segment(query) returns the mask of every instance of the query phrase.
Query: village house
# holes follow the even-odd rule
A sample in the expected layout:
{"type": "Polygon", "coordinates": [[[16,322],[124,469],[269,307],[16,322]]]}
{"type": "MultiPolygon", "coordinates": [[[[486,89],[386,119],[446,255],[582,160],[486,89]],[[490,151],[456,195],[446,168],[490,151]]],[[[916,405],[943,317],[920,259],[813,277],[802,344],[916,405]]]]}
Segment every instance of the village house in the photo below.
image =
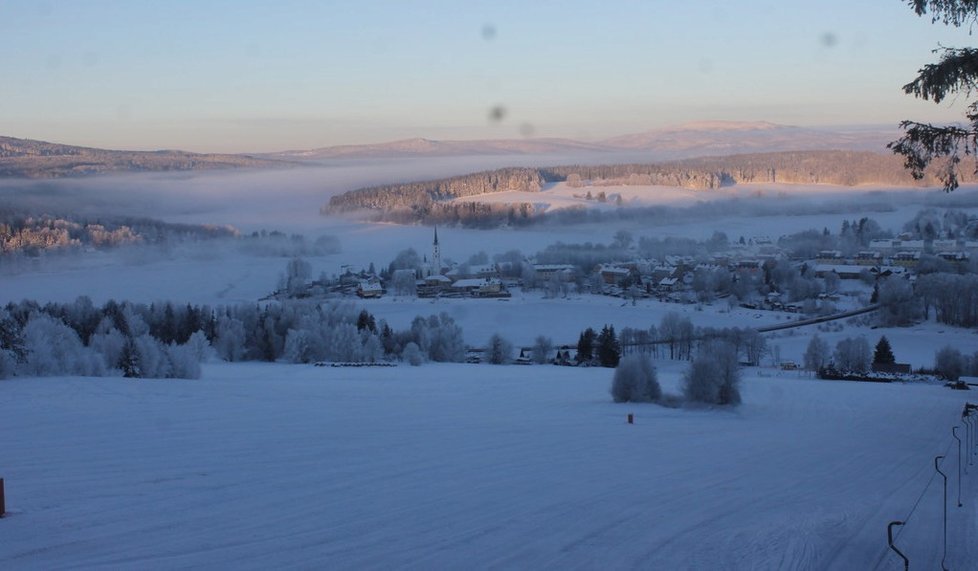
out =
{"type": "Polygon", "coordinates": [[[532,264],[532,268],[537,279],[543,281],[549,281],[555,277],[561,281],[568,282],[573,281],[577,274],[577,270],[575,266],[567,264],[532,264]]]}
{"type": "Polygon", "coordinates": [[[866,266],[847,264],[817,264],[814,269],[815,277],[823,278],[830,273],[834,273],[841,279],[859,279],[862,273],[867,270],[866,266]]]}
{"type": "Polygon", "coordinates": [[[382,286],[379,281],[373,280],[371,281],[361,281],[358,286],[356,292],[357,296],[364,299],[377,298],[382,297],[384,291],[382,286]]]}
{"type": "Polygon", "coordinates": [[[853,260],[855,264],[863,266],[874,266],[879,265],[882,260],[882,255],[880,252],[869,250],[865,250],[857,253],[853,260]]]}
{"type": "Polygon", "coordinates": [[[620,286],[623,281],[631,275],[631,270],[626,267],[616,266],[601,266],[599,272],[604,283],[608,285],[620,286]]]}
{"type": "Polygon", "coordinates": [[[897,265],[907,267],[915,267],[919,262],[921,252],[917,251],[913,252],[909,251],[901,251],[896,253],[890,258],[890,262],[894,265],[897,265]]]}
{"type": "Polygon", "coordinates": [[[489,297],[508,296],[508,292],[503,289],[501,281],[497,278],[468,278],[459,280],[451,284],[451,291],[454,293],[476,297],[489,297]]]}

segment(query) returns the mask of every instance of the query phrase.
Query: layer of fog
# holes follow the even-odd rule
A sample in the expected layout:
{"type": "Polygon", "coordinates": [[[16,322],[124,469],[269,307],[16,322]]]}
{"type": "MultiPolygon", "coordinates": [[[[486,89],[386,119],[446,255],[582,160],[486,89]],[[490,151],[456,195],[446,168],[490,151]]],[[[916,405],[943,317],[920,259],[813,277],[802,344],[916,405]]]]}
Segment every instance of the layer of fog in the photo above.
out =
{"type": "MultiPolygon", "coordinates": [[[[252,248],[235,241],[206,240],[167,246],[127,247],[118,251],[74,250],[67,254],[49,253],[38,259],[21,260],[16,268],[0,259],[3,301],[27,297],[68,301],[78,294],[150,301],[160,299],[226,301],[253,300],[272,292],[290,254],[307,255],[316,275],[338,273],[347,268],[385,267],[401,250],[411,247],[423,255],[431,251],[432,229],[424,226],[402,226],[320,215],[319,209],[333,194],[376,184],[435,178],[516,164],[518,159],[543,165],[560,163],[561,157],[532,157],[493,156],[426,159],[336,161],[333,165],[280,171],[229,171],[187,175],[151,174],[50,181],[7,181],[0,183],[0,204],[26,207],[37,213],[66,213],[96,219],[101,216],[142,216],[181,223],[233,225],[246,234],[261,229],[303,234],[307,245],[322,237],[335,238],[338,246],[328,251],[305,253],[286,247],[252,248]]],[[[675,204],[604,206],[598,215],[555,216],[526,227],[485,230],[439,227],[443,257],[462,262],[481,250],[491,255],[517,249],[530,257],[552,243],[610,243],[618,230],[629,230],[635,237],[707,239],[717,230],[731,237],[779,236],[805,230],[827,228],[836,234],[843,220],[870,216],[885,229],[897,232],[922,208],[956,208],[978,213],[978,186],[964,187],[948,195],[937,189],[885,189],[779,185],[754,185],[698,193],[703,200],[675,204]]]]}

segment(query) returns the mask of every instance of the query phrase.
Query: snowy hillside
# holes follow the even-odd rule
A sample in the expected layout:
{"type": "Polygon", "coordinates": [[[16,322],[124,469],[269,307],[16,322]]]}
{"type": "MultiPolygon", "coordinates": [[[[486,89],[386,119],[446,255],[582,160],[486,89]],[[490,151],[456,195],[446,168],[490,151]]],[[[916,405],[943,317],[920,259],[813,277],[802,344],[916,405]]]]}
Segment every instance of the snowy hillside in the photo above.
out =
{"type": "MultiPolygon", "coordinates": [[[[950,432],[968,395],[940,387],[825,382],[747,372],[744,405],[737,410],[690,410],[610,403],[608,369],[442,365],[385,369],[337,369],[306,366],[221,364],[207,367],[202,381],[140,381],[71,378],[13,379],[0,384],[0,436],[9,515],[0,521],[0,567],[7,569],[95,568],[166,569],[195,567],[381,569],[505,568],[594,569],[899,569],[899,560],[885,552],[885,523],[911,515],[897,542],[917,568],[937,568],[941,557],[940,485],[930,484],[934,456],[949,451],[950,432]],[[625,424],[626,412],[636,414],[635,425],[625,424]]],[[[976,561],[975,532],[978,466],[964,479],[965,506],[954,507],[956,476],[952,480],[947,564],[951,569],[966,569],[976,561]]],[[[664,389],[674,391],[682,367],[660,362],[664,389]]],[[[944,462],[946,472],[956,474],[955,448],[944,462]]]]}

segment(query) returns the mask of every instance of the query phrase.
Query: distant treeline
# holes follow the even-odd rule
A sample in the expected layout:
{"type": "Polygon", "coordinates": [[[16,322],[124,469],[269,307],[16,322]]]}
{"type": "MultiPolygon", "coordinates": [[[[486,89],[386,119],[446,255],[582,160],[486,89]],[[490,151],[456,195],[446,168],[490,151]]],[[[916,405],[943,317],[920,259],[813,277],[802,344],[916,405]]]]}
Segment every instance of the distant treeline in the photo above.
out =
{"type": "MultiPolygon", "coordinates": [[[[335,196],[320,210],[323,215],[365,210],[373,212],[378,219],[397,222],[455,223],[474,226],[524,223],[537,215],[532,205],[526,203],[489,205],[474,203],[448,203],[454,199],[504,191],[539,192],[545,183],[566,182],[574,186],[661,185],[701,190],[708,190],[745,183],[831,184],[850,186],[869,184],[904,186],[941,184],[937,177],[930,175],[916,182],[905,169],[901,158],[893,155],[852,151],[800,151],[697,158],[656,164],[575,165],[540,168],[507,168],[430,181],[388,185],[359,189],[335,196]]],[[[976,178],[969,174],[968,182],[976,178]]]]}
{"type": "Polygon", "coordinates": [[[0,255],[18,253],[33,255],[41,251],[77,247],[88,247],[105,248],[137,243],[158,243],[175,240],[220,238],[238,236],[238,231],[230,226],[174,224],[147,218],[123,217],[100,217],[92,219],[67,215],[30,214],[17,210],[0,207],[0,255]]]}

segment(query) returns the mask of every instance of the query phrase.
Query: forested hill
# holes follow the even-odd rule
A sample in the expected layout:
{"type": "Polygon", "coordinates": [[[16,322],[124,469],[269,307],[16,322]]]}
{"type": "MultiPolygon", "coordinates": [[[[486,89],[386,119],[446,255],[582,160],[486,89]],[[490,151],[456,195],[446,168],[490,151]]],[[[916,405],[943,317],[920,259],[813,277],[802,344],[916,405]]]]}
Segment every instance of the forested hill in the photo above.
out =
{"type": "Polygon", "coordinates": [[[117,172],[186,171],[237,168],[281,168],[296,165],[289,162],[255,157],[248,155],[204,154],[173,150],[143,151],[110,150],[59,144],[33,140],[8,137],[0,137],[0,177],[47,178],[57,178],[117,172]]]}
{"type": "MultiPolygon", "coordinates": [[[[359,189],[335,196],[321,209],[323,214],[368,210],[385,212],[402,211],[426,212],[432,204],[457,198],[502,191],[538,192],[545,183],[566,181],[572,184],[603,186],[612,185],[662,185],[704,190],[745,183],[830,184],[852,186],[866,184],[905,186],[940,186],[940,180],[930,175],[916,182],[904,168],[902,158],[895,155],[855,151],[797,151],[696,158],[670,162],[645,164],[571,165],[542,168],[507,168],[430,181],[388,185],[359,189]]],[[[976,177],[968,174],[969,181],[976,177]]]]}
{"type": "Polygon", "coordinates": [[[426,208],[437,202],[463,197],[506,191],[523,191],[536,192],[542,189],[543,184],[547,181],[544,170],[532,168],[505,168],[442,179],[429,181],[379,186],[359,189],[332,197],[329,204],[322,209],[323,213],[332,212],[344,212],[364,209],[385,211],[409,208],[426,208]]]}

